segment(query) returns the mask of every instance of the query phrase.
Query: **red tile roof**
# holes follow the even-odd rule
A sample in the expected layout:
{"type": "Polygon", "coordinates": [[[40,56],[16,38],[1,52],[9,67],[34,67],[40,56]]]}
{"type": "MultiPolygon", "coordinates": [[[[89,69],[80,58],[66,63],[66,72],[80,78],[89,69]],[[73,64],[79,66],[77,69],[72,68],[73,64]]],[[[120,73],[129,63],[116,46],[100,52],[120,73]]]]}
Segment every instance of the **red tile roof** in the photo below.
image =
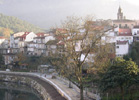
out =
{"type": "Polygon", "coordinates": [[[127,29],[123,28],[125,29],[119,28],[119,36],[132,36],[132,34],[131,29],[127,29]]]}
{"type": "Polygon", "coordinates": [[[36,34],[39,38],[40,37],[44,36],[44,33],[38,33],[36,34]]]}
{"type": "Polygon", "coordinates": [[[0,36],[0,39],[6,39],[6,37],[0,36]]]}
{"type": "Polygon", "coordinates": [[[26,36],[31,32],[26,32],[21,36],[19,37],[25,39],[26,39],[26,36]]]}
{"type": "Polygon", "coordinates": [[[58,33],[62,34],[66,34],[67,32],[67,30],[66,29],[58,28],[57,27],[55,35],[56,34],[60,34],[58,33]]]}

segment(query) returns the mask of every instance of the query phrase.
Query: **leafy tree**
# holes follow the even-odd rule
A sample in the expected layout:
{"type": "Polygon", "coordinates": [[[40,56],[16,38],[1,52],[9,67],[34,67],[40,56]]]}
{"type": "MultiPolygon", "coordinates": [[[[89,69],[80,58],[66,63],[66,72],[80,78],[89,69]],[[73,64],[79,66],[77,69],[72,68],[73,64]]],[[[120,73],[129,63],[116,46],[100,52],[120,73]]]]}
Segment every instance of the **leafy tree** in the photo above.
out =
{"type": "MultiPolygon", "coordinates": [[[[27,31],[32,32],[30,31],[37,32],[44,31],[44,30],[39,28],[39,27],[34,26],[34,25],[29,23],[25,21],[23,21],[15,17],[11,16],[6,16],[2,14],[0,14],[0,28],[1,26],[4,30],[2,31],[5,32],[6,37],[7,36],[11,35],[9,34],[13,32],[27,31]],[[7,31],[8,29],[8,33],[7,31]]],[[[4,37],[4,34],[3,35],[4,37]]]]}
{"type": "Polygon", "coordinates": [[[27,57],[22,53],[18,53],[15,58],[13,62],[14,62],[16,67],[19,67],[21,64],[26,63],[27,57]]]}
{"type": "Polygon", "coordinates": [[[133,60],[134,61],[138,64],[136,65],[139,65],[139,57],[138,59],[139,55],[139,52],[138,54],[139,50],[139,43],[138,42],[134,42],[136,43],[133,43],[132,49],[130,54],[129,55],[133,60]]]}
{"type": "Polygon", "coordinates": [[[137,78],[139,70],[139,69],[135,62],[134,62],[130,59],[131,60],[127,61],[121,58],[116,58],[116,59],[113,64],[113,65],[109,67],[107,71],[103,76],[100,83],[100,86],[103,91],[106,91],[112,89],[120,88],[121,92],[122,100],[124,100],[125,87],[128,90],[131,86],[137,82],[137,78]]]}

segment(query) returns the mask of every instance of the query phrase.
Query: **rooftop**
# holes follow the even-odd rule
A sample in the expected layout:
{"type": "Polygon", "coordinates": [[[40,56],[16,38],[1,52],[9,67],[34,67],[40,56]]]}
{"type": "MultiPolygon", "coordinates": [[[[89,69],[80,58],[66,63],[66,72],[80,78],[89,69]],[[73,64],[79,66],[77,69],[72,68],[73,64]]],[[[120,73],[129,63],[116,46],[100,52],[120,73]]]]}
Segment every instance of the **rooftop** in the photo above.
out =
{"type": "Polygon", "coordinates": [[[135,26],[132,28],[139,28],[139,26],[135,26]]]}
{"type": "Polygon", "coordinates": [[[117,41],[118,46],[119,45],[123,45],[128,43],[128,41],[117,41]]]}
{"type": "Polygon", "coordinates": [[[132,34],[131,29],[127,28],[119,28],[119,36],[132,36],[132,34]]]}

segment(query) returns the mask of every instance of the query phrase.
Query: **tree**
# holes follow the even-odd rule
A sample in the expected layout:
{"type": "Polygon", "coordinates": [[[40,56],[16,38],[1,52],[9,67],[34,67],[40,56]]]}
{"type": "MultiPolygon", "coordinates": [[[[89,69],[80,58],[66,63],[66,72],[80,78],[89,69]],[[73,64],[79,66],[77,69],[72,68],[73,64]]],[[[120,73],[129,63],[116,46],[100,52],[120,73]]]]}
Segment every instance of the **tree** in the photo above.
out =
{"type": "Polygon", "coordinates": [[[139,57],[138,59],[139,53],[138,54],[139,50],[139,43],[138,42],[134,42],[136,43],[133,43],[132,49],[130,55],[130,56],[133,60],[134,61],[139,65],[139,57]]]}
{"type": "Polygon", "coordinates": [[[66,66],[64,66],[67,72],[72,70],[72,72],[74,76],[77,80],[79,84],[80,90],[80,100],[82,100],[84,99],[83,95],[84,81],[83,76],[83,72],[84,66],[83,68],[84,63],[89,62],[88,56],[92,54],[91,53],[95,52],[95,48],[100,45],[100,41],[102,36],[104,35],[103,31],[104,27],[104,24],[102,23],[97,23],[94,21],[93,21],[92,17],[87,17],[83,19],[84,18],[79,18],[72,16],[73,17],[68,17],[66,21],[62,23],[62,27],[65,31],[65,33],[61,32],[62,31],[57,32],[57,35],[62,37],[63,38],[62,40],[65,44],[65,53],[64,60],[66,57],[66,66]]]}
{"type": "Polygon", "coordinates": [[[115,60],[113,65],[109,67],[107,71],[103,76],[100,83],[100,86],[103,91],[108,91],[106,90],[114,89],[119,87],[121,91],[121,94],[122,100],[124,100],[125,87],[128,90],[132,85],[136,83],[139,70],[139,69],[135,62],[134,62],[130,59],[131,60],[127,61],[121,58],[116,58],[116,60],[115,60]]]}
{"type": "Polygon", "coordinates": [[[14,62],[15,63],[15,67],[18,67],[24,63],[25,63],[27,58],[26,57],[23,53],[18,53],[14,59],[13,63],[14,62]]]}
{"type": "Polygon", "coordinates": [[[4,58],[2,54],[0,54],[0,67],[2,67],[3,66],[5,62],[4,63],[4,58]]]}

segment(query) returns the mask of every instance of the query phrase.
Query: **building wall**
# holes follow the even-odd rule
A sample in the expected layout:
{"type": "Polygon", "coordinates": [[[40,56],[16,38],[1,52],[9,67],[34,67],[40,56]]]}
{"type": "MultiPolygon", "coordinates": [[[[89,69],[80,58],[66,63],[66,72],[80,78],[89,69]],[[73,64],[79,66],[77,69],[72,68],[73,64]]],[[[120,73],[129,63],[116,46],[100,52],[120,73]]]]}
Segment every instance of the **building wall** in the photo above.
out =
{"type": "Polygon", "coordinates": [[[38,37],[37,36],[35,33],[32,32],[27,35],[25,40],[26,42],[33,41],[34,37],[38,37]]]}
{"type": "Polygon", "coordinates": [[[132,35],[136,37],[137,36],[138,38],[139,34],[139,28],[136,28],[132,29],[132,35]]]}
{"type": "Polygon", "coordinates": [[[121,27],[126,27],[127,24],[127,27],[132,28],[134,28],[132,27],[136,25],[136,22],[135,21],[131,21],[129,22],[125,20],[126,21],[116,21],[118,22],[114,21],[113,20],[113,24],[112,22],[113,26],[120,26],[121,24],[121,27]]]}
{"type": "Polygon", "coordinates": [[[128,41],[130,45],[131,44],[133,43],[133,36],[117,36],[116,39],[118,41],[128,41]]]}
{"type": "Polygon", "coordinates": [[[127,42],[126,44],[116,45],[116,56],[122,56],[128,54],[129,50],[129,46],[127,42]]]}

